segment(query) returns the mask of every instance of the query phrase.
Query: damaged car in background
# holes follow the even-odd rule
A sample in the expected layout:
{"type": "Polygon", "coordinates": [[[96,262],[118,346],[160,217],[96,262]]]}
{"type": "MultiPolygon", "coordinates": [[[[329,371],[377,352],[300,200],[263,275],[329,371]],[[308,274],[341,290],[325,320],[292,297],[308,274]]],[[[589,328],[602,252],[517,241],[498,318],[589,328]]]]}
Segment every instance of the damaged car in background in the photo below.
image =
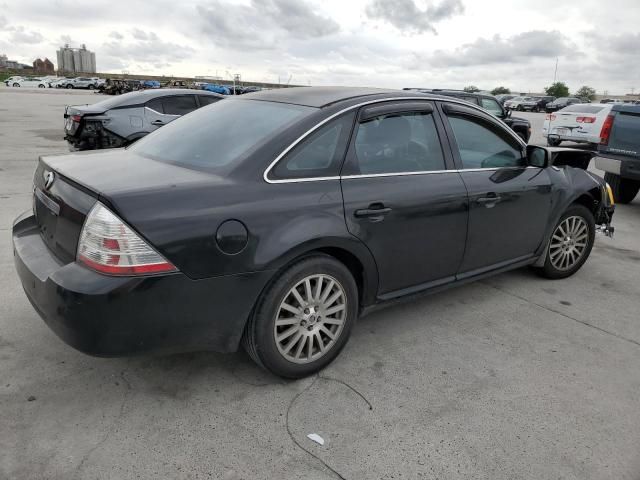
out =
{"type": "Polygon", "coordinates": [[[164,125],[199,108],[219,101],[224,96],[205,91],[186,91],[182,89],[162,89],[131,92],[90,105],[66,106],[64,115],[65,123],[64,128],[65,138],[69,143],[70,150],[86,150],[125,147],[164,125]]]}

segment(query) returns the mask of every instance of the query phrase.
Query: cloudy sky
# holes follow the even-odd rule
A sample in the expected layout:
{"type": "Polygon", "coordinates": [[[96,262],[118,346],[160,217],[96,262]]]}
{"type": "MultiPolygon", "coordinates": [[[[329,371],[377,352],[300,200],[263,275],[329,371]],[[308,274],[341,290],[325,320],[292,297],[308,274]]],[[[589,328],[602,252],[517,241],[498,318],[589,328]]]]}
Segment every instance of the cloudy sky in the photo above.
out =
{"type": "Polygon", "coordinates": [[[360,85],[390,87],[414,86],[460,88],[471,83],[487,90],[502,84],[520,92],[538,92],[553,81],[555,61],[559,58],[558,79],[566,82],[574,90],[585,84],[612,94],[640,90],[640,0],[582,0],[574,3],[555,0],[126,0],[96,0],[89,6],[78,0],[0,0],[0,53],[29,64],[36,57],[55,58],[55,49],[66,42],[78,47],[83,42],[96,53],[98,71],[180,75],[218,75],[226,78],[240,72],[242,79],[308,85],[360,85]]]}

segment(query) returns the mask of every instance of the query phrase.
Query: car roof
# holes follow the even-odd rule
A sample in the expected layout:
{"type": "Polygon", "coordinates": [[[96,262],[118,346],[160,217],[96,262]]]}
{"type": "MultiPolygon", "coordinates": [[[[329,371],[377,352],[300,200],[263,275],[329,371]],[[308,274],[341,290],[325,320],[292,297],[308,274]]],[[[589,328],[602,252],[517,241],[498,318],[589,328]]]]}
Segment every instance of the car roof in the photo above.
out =
{"type": "Polygon", "coordinates": [[[415,96],[415,92],[410,92],[388,89],[360,87],[288,87],[277,89],[265,90],[244,95],[247,99],[287,103],[319,108],[325,107],[340,102],[356,98],[375,95],[392,94],[399,97],[408,96],[406,97],[415,96]]]}

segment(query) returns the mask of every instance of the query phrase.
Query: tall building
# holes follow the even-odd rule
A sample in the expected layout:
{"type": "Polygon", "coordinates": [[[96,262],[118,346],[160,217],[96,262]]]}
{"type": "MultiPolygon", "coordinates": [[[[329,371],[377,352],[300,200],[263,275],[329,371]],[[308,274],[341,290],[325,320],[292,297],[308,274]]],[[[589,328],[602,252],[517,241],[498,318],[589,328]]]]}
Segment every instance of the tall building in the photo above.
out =
{"type": "Polygon", "coordinates": [[[57,51],[58,69],[60,73],[96,73],[96,66],[95,53],[88,50],[84,44],[79,48],[70,48],[68,43],[57,51]]]}

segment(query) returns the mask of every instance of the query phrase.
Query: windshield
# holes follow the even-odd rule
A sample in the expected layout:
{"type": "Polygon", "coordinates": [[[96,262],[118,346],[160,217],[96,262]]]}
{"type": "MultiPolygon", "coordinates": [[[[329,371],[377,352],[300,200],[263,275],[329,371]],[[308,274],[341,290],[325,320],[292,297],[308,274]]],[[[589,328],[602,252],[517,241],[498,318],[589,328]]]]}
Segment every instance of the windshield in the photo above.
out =
{"type": "Polygon", "coordinates": [[[600,106],[600,105],[596,106],[580,104],[575,104],[566,107],[561,110],[563,112],[574,112],[583,113],[596,114],[600,112],[607,107],[604,105],[600,106]]]}
{"type": "Polygon", "coordinates": [[[144,138],[132,146],[131,150],[138,154],[158,161],[201,169],[210,169],[227,165],[245,155],[259,146],[276,132],[294,121],[315,111],[315,108],[290,104],[236,99],[226,99],[184,116],[144,138]]]}

